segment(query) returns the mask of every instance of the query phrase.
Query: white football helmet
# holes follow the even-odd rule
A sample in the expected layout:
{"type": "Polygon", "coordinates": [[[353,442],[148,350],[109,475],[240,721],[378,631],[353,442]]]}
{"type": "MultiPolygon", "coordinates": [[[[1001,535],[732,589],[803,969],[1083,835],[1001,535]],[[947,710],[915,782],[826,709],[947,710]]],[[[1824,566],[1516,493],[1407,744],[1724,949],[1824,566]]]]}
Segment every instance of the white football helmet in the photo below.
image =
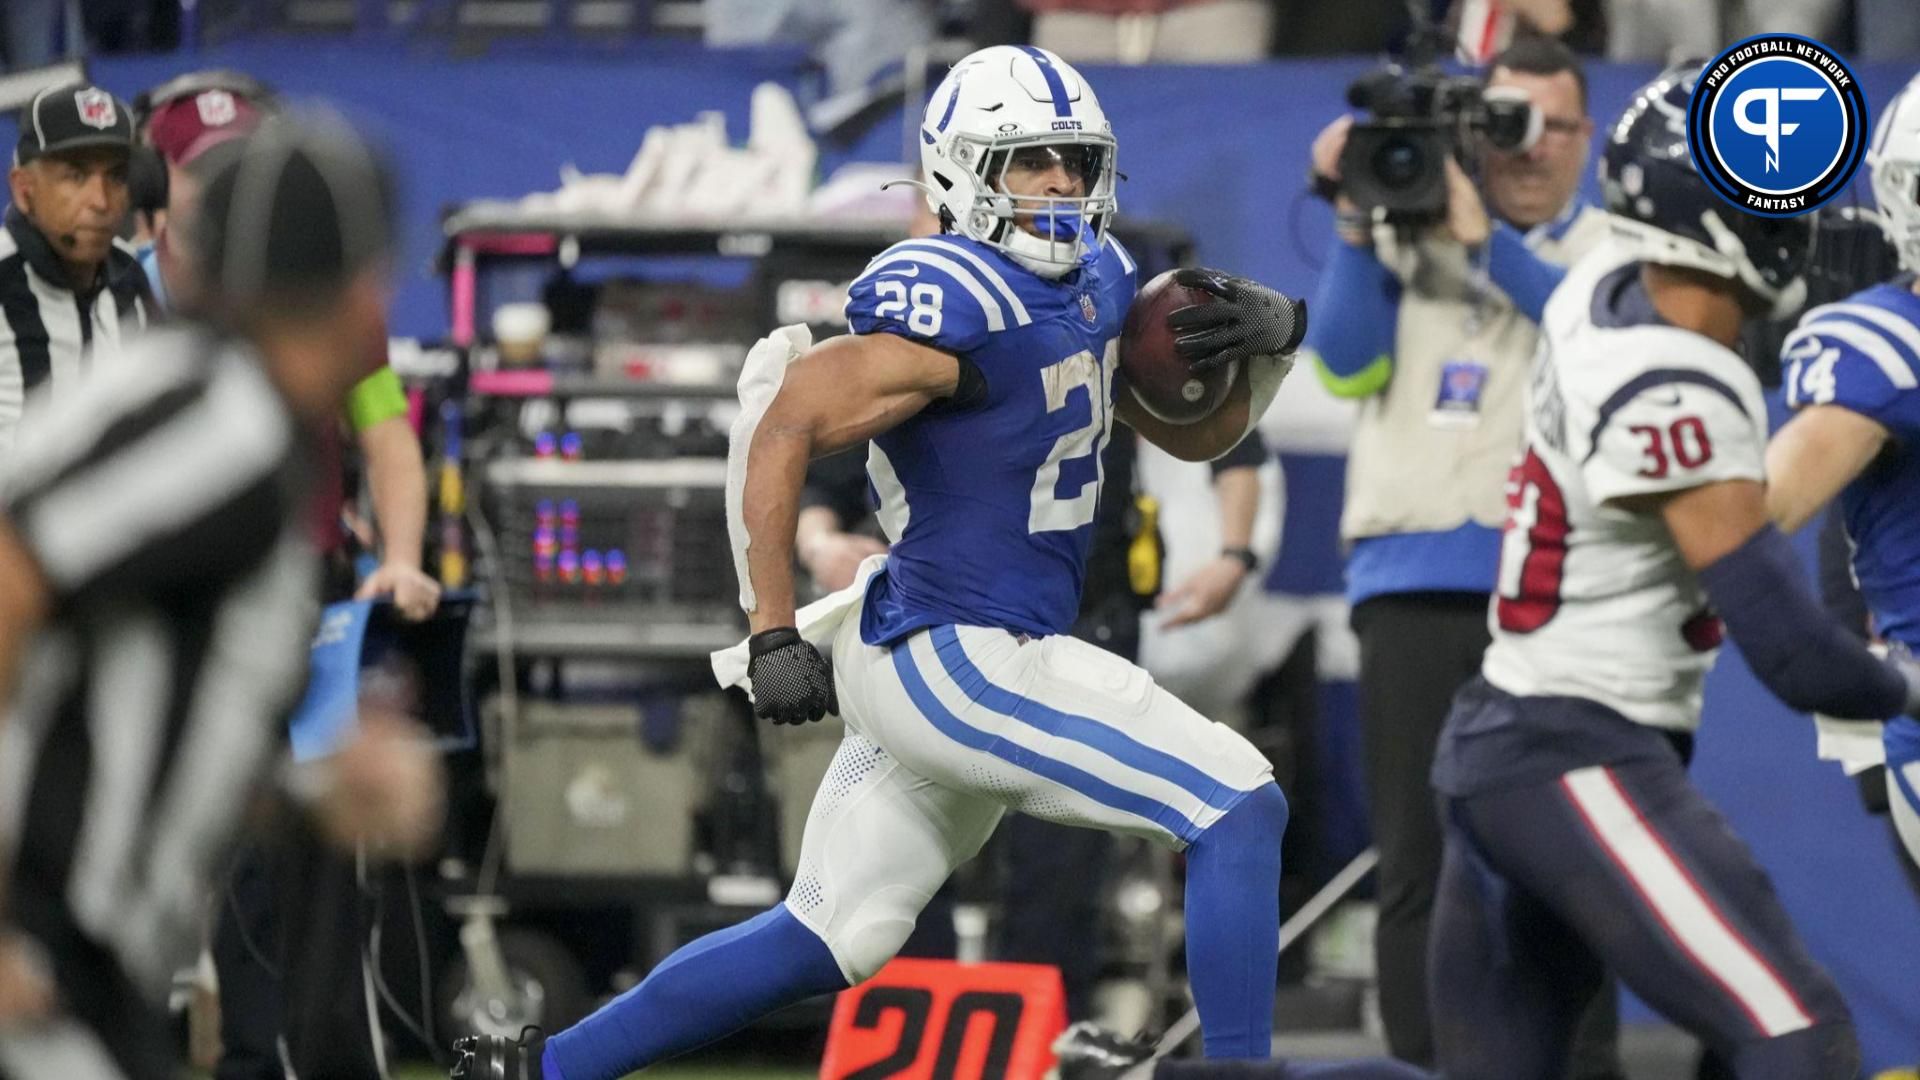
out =
{"type": "Polygon", "coordinates": [[[1053,279],[1064,275],[1097,252],[1115,211],[1115,138],[1091,87],[1074,68],[1047,50],[1026,46],[995,46],[974,52],[957,63],[931,97],[920,132],[924,187],[930,209],[940,218],[943,229],[997,247],[1035,273],[1053,279]],[[1076,196],[1009,196],[1004,186],[1009,165],[1040,169],[1060,165],[1083,181],[1083,194],[1076,196]]]}
{"type": "Polygon", "coordinates": [[[1920,272],[1920,75],[1916,77],[1886,106],[1865,159],[1871,171],[1872,186],[1882,221],[1882,227],[1897,250],[1902,269],[1920,272]]]}

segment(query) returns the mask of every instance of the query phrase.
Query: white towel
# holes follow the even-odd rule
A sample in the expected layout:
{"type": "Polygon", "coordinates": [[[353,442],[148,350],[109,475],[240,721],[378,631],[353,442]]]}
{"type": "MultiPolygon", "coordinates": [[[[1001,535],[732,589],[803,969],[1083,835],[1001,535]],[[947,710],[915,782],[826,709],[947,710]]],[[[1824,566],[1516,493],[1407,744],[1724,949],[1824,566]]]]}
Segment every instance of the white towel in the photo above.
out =
{"type": "MultiPolygon", "coordinates": [[[[848,614],[857,607],[872,576],[885,565],[886,554],[876,554],[868,557],[860,564],[852,584],[803,607],[796,614],[796,626],[802,637],[831,659],[832,641],[848,614]]],[[[724,688],[739,686],[751,693],[751,685],[747,676],[749,657],[747,641],[711,654],[711,665],[718,683],[724,688]]]]}

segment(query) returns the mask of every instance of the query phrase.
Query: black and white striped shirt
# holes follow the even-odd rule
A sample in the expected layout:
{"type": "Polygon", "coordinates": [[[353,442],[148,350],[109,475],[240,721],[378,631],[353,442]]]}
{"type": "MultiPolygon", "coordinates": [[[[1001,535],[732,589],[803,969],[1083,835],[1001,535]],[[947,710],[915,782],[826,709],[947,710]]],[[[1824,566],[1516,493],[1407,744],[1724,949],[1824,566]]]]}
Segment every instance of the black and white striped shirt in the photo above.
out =
{"type": "Polygon", "coordinates": [[[78,293],[69,286],[65,269],[45,237],[14,207],[8,206],[0,233],[0,462],[7,460],[27,395],[44,387],[46,393],[63,394],[97,358],[117,355],[124,343],[151,321],[156,310],[145,273],[130,248],[116,239],[92,289],[78,293]]]}
{"type": "MultiPolygon", "coordinates": [[[[4,484],[5,512],[51,588],[54,613],[26,655],[0,740],[0,837],[13,853],[6,919],[47,946],[66,995],[84,991],[71,982],[107,959],[150,1002],[162,1001],[172,972],[195,955],[204,899],[253,795],[283,746],[285,718],[302,690],[316,615],[316,562],[304,526],[307,450],[296,423],[257,360],[242,347],[187,328],[145,334],[112,369],[93,372],[59,397],[36,400],[28,409],[4,484]]],[[[13,1039],[0,1039],[0,1074],[7,1071],[13,1039]]]]}

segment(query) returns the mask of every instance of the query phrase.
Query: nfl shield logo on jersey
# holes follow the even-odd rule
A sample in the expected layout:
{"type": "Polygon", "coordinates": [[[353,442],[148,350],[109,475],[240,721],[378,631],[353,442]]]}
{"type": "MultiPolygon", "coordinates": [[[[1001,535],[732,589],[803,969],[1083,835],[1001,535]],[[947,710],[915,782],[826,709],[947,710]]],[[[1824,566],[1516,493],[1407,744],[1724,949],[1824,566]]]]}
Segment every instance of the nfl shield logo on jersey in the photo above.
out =
{"type": "Polygon", "coordinates": [[[101,89],[90,87],[76,92],[75,99],[79,120],[88,126],[103,130],[113,127],[117,120],[115,103],[111,95],[101,89]]]}
{"type": "Polygon", "coordinates": [[[1089,324],[1097,321],[1097,308],[1091,295],[1083,292],[1079,298],[1079,302],[1082,315],[1089,324]]]}

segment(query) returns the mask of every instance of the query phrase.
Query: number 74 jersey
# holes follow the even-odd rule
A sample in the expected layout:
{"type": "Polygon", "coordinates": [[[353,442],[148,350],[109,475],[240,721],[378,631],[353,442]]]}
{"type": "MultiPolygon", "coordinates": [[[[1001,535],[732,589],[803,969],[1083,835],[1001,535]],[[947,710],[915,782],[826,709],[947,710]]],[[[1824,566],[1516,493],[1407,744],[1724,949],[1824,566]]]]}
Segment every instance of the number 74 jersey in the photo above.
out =
{"type": "Polygon", "coordinates": [[[1690,730],[1698,725],[1703,682],[1723,635],[1693,572],[1688,568],[1651,499],[1727,479],[1762,481],[1768,419],[1762,390],[1751,370],[1732,349],[1660,320],[1639,280],[1639,265],[1604,247],[1577,263],[1546,306],[1527,399],[1526,446],[1507,483],[1509,510],[1491,619],[1493,638],[1482,669],[1489,682],[1513,694],[1575,696],[1602,703],[1635,721],[1660,728],[1690,730]]]}
{"type": "Polygon", "coordinates": [[[1035,275],[990,246],[946,235],[896,243],[876,258],[850,288],[846,314],[853,334],[893,333],[954,355],[980,372],[986,393],[965,407],[934,406],[875,438],[869,448],[868,475],[882,525],[892,543],[886,567],[867,586],[861,636],[870,645],[892,644],[921,627],[948,624],[979,626],[1041,636],[1069,632],[1076,618],[1102,476],[1101,456],[1111,434],[1118,338],[1136,289],[1136,264],[1113,237],[1059,281],[1035,275]]]}

